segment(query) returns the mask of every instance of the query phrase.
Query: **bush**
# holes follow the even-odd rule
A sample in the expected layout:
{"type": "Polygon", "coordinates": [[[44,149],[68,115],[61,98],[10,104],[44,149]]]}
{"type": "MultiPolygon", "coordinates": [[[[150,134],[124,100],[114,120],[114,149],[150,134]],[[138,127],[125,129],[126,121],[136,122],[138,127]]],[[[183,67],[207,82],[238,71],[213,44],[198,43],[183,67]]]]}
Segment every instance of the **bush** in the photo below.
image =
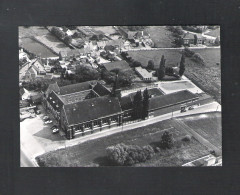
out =
{"type": "Polygon", "coordinates": [[[173,144],[174,142],[172,134],[171,134],[167,131],[165,131],[162,136],[161,139],[160,143],[160,147],[163,149],[169,149],[173,147],[173,144]]]}
{"type": "Polygon", "coordinates": [[[152,147],[148,145],[148,146],[141,147],[136,145],[126,145],[122,143],[114,146],[107,147],[106,150],[108,159],[115,163],[117,165],[132,165],[140,162],[144,162],[149,159],[151,159],[154,154],[154,151],[152,147]]]}
{"type": "Polygon", "coordinates": [[[195,53],[195,52],[191,50],[187,47],[186,46],[183,52],[184,53],[186,57],[192,57],[195,53]]]}
{"type": "Polygon", "coordinates": [[[196,62],[202,64],[200,65],[205,65],[205,63],[204,59],[199,53],[195,53],[192,57],[192,61],[193,60],[196,62]]]}
{"type": "Polygon", "coordinates": [[[192,136],[188,135],[184,136],[182,139],[182,141],[187,142],[189,142],[192,138],[192,136]]]}

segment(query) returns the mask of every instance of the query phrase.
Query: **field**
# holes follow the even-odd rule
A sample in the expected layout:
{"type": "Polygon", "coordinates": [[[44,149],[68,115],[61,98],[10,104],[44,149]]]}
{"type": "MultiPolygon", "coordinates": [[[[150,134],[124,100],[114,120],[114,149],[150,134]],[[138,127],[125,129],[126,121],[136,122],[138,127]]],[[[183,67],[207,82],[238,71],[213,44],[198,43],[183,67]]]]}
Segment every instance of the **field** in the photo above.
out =
{"type": "Polygon", "coordinates": [[[57,55],[55,55],[52,51],[36,41],[30,38],[22,38],[21,41],[22,41],[21,44],[23,48],[31,53],[32,53],[39,56],[40,54],[42,58],[53,57],[57,57],[57,55]]]}
{"type": "Polygon", "coordinates": [[[220,148],[222,148],[222,136],[221,117],[221,113],[205,113],[207,114],[202,114],[177,119],[180,120],[186,125],[193,129],[199,134],[206,139],[211,143],[217,147],[220,148]]]}
{"type": "MultiPolygon", "coordinates": [[[[185,75],[190,79],[199,87],[204,91],[208,93],[214,97],[221,104],[221,65],[215,64],[221,62],[221,58],[220,49],[216,48],[208,48],[204,49],[191,49],[200,55],[204,58],[206,66],[201,65],[186,57],[186,68],[185,75]]],[[[166,60],[166,66],[178,66],[181,58],[181,49],[159,49],[161,50],[141,51],[132,51],[128,54],[135,60],[141,62],[143,66],[147,66],[148,60],[153,60],[156,68],[158,68],[161,60],[161,56],[164,55],[166,60]]]]}
{"type": "Polygon", "coordinates": [[[161,136],[164,131],[168,131],[172,133],[176,143],[173,149],[164,151],[163,150],[150,160],[144,163],[138,164],[135,166],[180,166],[187,162],[203,156],[209,153],[208,149],[193,138],[191,140],[188,144],[180,140],[189,133],[183,129],[175,128],[175,120],[166,120],[161,122],[160,122],[143,127],[115,134],[105,137],[83,143],[79,145],[74,146],[44,154],[36,158],[40,166],[54,167],[57,166],[65,167],[78,166],[106,166],[111,165],[108,161],[106,157],[106,147],[120,143],[131,144],[135,144],[141,146],[147,145],[158,146],[161,136]]]}
{"type": "Polygon", "coordinates": [[[38,36],[45,35],[49,32],[48,31],[45,27],[41,26],[28,26],[30,27],[19,26],[19,38],[23,38],[27,37],[38,36]]]}
{"type": "Polygon", "coordinates": [[[175,45],[171,43],[174,41],[174,37],[170,34],[172,33],[168,31],[165,26],[148,26],[146,29],[146,30],[150,35],[151,38],[155,44],[155,47],[159,47],[164,48],[172,47],[175,45]]]}

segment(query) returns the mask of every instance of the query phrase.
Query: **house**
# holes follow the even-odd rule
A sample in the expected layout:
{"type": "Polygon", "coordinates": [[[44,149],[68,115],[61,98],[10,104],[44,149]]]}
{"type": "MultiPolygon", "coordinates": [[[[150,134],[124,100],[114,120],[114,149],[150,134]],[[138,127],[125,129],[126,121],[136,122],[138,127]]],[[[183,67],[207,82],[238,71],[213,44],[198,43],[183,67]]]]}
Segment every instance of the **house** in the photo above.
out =
{"type": "Polygon", "coordinates": [[[38,73],[36,74],[42,75],[46,74],[46,71],[43,65],[38,58],[36,61],[32,63],[32,68],[38,73]]]}
{"type": "Polygon", "coordinates": [[[20,99],[23,100],[29,100],[31,96],[31,93],[27,90],[24,88],[20,88],[20,92],[19,90],[20,95],[20,99]]]}
{"type": "Polygon", "coordinates": [[[203,36],[201,34],[197,34],[187,33],[183,36],[182,40],[183,38],[183,44],[186,45],[194,44],[195,40],[195,34],[197,37],[197,44],[203,44],[204,40],[203,36]]]}
{"type": "Polygon", "coordinates": [[[151,82],[153,78],[152,73],[150,73],[145,69],[141,67],[136,67],[135,70],[138,75],[139,75],[142,80],[147,82],[151,82]]]}
{"type": "Polygon", "coordinates": [[[123,70],[127,70],[131,69],[129,65],[125,60],[120,60],[122,61],[117,61],[106,63],[101,64],[104,66],[106,70],[111,71],[115,69],[123,70]]]}

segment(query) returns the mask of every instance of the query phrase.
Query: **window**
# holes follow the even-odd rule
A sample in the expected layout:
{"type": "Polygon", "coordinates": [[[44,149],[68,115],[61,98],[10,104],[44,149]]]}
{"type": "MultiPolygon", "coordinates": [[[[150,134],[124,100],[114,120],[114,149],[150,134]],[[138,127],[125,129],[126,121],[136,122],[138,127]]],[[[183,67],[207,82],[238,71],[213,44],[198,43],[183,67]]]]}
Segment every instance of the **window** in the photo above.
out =
{"type": "Polygon", "coordinates": [[[107,124],[109,120],[107,119],[109,118],[104,118],[102,121],[103,124],[107,124]]]}
{"type": "Polygon", "coordinates": [[[94,121],[94,126],[98,126],[99,125],[99,121],[94,121]]]}
{"type": "Polygon", "coordinates": [[[90,123],[86,123],[88,124],[85,124],[85,127],[86,129],[91,128],[91,124],[90,123]]]}

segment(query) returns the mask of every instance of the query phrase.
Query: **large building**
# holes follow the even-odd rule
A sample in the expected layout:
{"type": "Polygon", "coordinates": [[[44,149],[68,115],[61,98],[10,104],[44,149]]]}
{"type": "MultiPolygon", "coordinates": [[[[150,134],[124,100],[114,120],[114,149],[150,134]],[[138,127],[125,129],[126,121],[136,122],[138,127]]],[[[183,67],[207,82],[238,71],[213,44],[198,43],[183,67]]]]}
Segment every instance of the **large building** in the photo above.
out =
{"type": "MultiPolygon", "coordinates": [[[[72,139],[76,136],[82,136],[113,127],[122,125],[132,120],[134,109],[134,97],[136,92],[123,96],[121,96],[121,91],[118,82],[118,78],[117,76],[111,91],[98,81],[91,81],[60,87],[56,83],[49,85],[49,86],[45,93],[44,104],[52,113],[58,122],[61,129],[65,132],[68,139],[72,139]]],[[[180,91],[166,95],[159,88],[148,89],[149,99],[149,104],[147,112],[148,114],[147,118],[154,117],[169,113],[176,111],[180,111],[184,108],[194,105],[207,103],[211,101],[211,97],[205,94],[200,95],[194,94],[186,90],[180,91]]]]}

